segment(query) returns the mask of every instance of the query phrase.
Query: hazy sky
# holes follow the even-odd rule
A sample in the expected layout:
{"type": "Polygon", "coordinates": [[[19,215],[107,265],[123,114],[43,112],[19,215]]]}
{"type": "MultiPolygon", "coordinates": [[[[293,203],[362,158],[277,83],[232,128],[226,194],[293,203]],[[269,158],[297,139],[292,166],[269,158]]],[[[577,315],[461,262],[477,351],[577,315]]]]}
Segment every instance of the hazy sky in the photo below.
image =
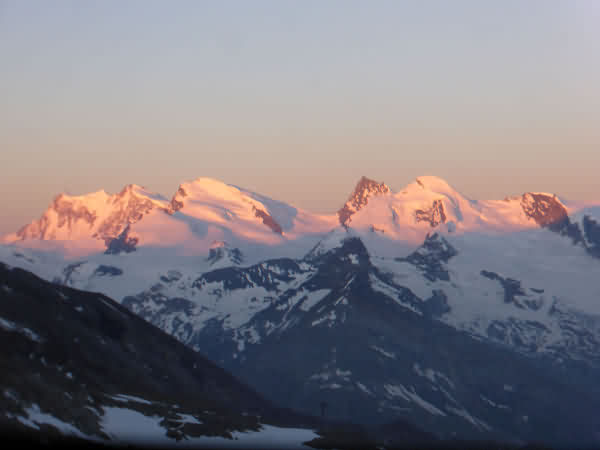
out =
{"type": "Polygon", "coordinates": [[[181,181],[208,175],[317,212],[332,212],[340,207],[361,174],[385,182],[397,190],[421,174],[439,175],[471,198],[498,198],[531,190],[555,192],[570,199],[600,199],[600,0],[344,1],[121,1],[0,0],[0,233],[11,231],[39,216],[59,191],[81,194],[103,188],[112,193],[133,182],[171,197],[181,181]]]}

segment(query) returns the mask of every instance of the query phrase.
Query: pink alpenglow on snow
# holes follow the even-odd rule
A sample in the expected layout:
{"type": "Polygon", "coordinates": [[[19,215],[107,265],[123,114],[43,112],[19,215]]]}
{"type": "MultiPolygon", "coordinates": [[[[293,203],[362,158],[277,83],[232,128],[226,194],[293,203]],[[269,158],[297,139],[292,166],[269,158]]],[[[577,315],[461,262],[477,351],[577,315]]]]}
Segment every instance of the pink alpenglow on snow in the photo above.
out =
{"type": "Polygon", "coordinates": [[[171,249],[175,256],[207,256],[214,242],[223,242],[233,249],[240,249],[250,263],[267,254],[301,256],[310,250],[316,241],[337,229],[355,232],[374,239],[378,236],[387,241],[417,246],[432,231],[458,234],[469,233],[504,233],[537,228],[558,220],[588,205],[566,206],[554,194],[530,193],[501,200],[472,200],[459,193],[443,179],[433,176],[421,176],[398,192],[393,192],[386,184],[362,177],[343,207],[335,214],[314,214],[291,205],[214,179],[203,177],[181,184],[170,200],[137,185],[128,185],[120,193],[111,195],[101,191],[79,196],[58,195],[42,216],[14,233],[4,237],[3,242],[35,249],[53,249],[66,256],[77,257],[100,252],[131,252],[137,249],[171,249]]]}

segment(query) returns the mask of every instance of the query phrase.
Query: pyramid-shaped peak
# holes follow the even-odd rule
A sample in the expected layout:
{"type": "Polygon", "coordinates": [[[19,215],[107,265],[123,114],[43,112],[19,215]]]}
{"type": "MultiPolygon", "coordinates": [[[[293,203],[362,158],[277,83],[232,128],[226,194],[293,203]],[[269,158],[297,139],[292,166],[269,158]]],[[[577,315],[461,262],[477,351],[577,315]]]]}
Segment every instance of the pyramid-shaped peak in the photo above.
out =
{"type": "Polygon", "coordinates": [[[134,203],[145,202],[149,204],[151,203],[160,208],[166,208],[168,204],[168,200],[160,194],[149,190],[145,187],[135,184],[128,184],[117,194],[111,196],[113,203],[124,202],[134,203]]]}
{"type": "Polygon", "coordinates": [[[381,183],[363,176],[362,176],[358,182],[354,190],[343,207],[338,212],[339,222],[345,227],[347,227],[352,215],[364,207],[368,202],[370,197],[378,195],[387,194],[391,192],[390,188],[385,183],[381,183]]]}
{"type": "Polygon", "coordinates": [[[122,197],[128,194],[137,194],[144,195],[149,192],[147,189],[142,186],[135,184],[127,184],[117,195],[117,196],[122,197]]]}
{"type": "Polygon", "coordinates": [[[357,211],[363,206],[367,204],[369,197],[376,195],[386,194],[391,192],[390,188],[385,183],[376,181],[372,179],[362,176],[356,185],[353,192],[349,197],[346,204],[350,203],[355,209],[357,211]]]}
{"type": "Polygon", "coordinates": [[[390,188],[386,184],[382,182],[378,182],[365,176],[362,176],[356,185],[352,196],[353,198],[356,194],[371,193],[385,193],[390,192],[390,188]]]}

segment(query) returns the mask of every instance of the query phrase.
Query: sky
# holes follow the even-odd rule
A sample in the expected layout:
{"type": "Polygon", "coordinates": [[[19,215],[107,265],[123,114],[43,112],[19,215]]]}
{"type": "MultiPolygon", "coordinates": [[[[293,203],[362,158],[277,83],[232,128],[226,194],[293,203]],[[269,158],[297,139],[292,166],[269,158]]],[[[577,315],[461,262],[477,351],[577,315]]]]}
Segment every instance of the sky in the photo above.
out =
{"type": "Polygon", "coordinates": [[[102,189],[115,193],[131,182],[171,197],[181,182],[206,175],[315,212],[333,212],[340,208],[362,174],[399,190],[420,175],[438,175],[472,199],[494,199],[530,191],[553,192],[570,199],[600,202],[600,0],[453,0],[428,0],[184,1],[116,0],[94,1],[0,0],[0,234],[11,232],[41,215],[57,193],[81,194],[102,189]]]}

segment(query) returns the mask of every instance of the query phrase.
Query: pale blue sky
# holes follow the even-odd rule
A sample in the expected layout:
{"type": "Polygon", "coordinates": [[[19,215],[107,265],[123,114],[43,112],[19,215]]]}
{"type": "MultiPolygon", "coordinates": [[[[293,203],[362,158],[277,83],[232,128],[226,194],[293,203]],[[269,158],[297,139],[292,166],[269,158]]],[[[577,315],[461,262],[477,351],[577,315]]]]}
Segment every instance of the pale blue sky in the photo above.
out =
{"type": "Polygon", "coordinates": [[[398,190],[420,174],[440,175],[471,198],[497,198],[530,190],[552,191],[578,200],[600,199],[600,0],[344,1],[55,1],[0,0],[0,208],[3,212],[0,233],[12,231],[40,215],[56,193],[63,191],[79,194],[103,188],[114,193],[127,183],[141,184],[170,197],[181,181],[209,175],[318,212],[337,210],[361,174],[380,180],[398,190]]]}

